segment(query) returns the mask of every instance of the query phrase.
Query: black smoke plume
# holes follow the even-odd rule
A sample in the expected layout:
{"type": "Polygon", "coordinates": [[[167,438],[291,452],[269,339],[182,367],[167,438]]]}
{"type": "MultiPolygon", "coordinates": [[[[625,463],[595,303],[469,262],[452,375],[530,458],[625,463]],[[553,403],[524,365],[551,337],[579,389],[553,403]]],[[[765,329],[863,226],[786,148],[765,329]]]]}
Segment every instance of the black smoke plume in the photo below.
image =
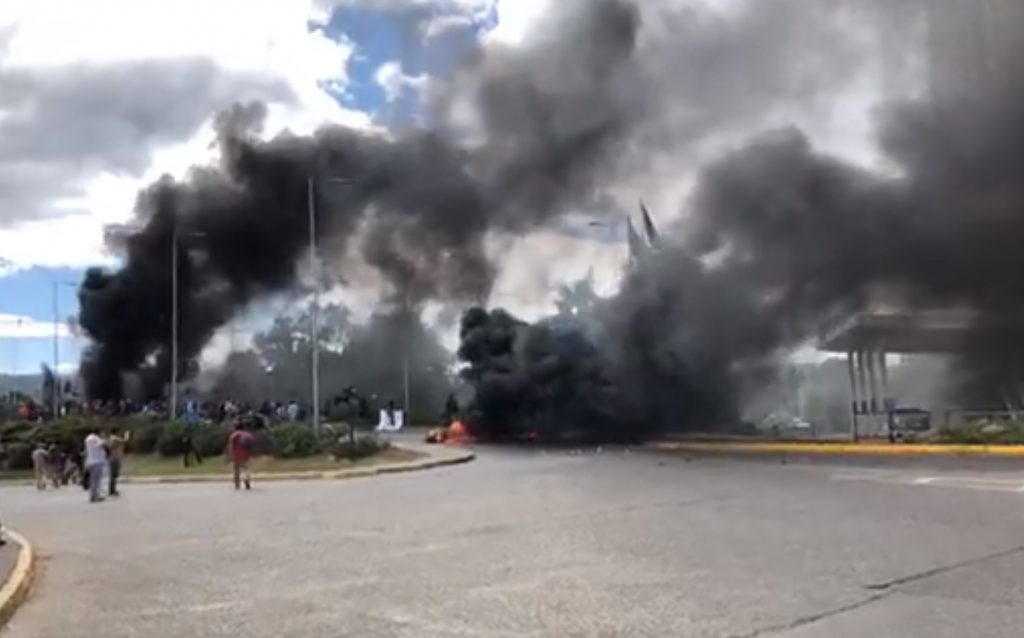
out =
{"type": "Polygon", "coordinates": [[[965,402],[993,407],[1024,396],[1024,252],[1018,247],[1024,235],[1024,97],[1020,51],[1024,51],[1024,10],[1003,2],[1005,17],[1014,24],[983,43],[989,55],[974,75],[936,65],[930,72],[953,79],[935,84],[926,98],[887,105],[880,119],[879,145],[891,164],[884,172],[857,167],[817,150],[805,134],[792,128],[762,134],[702,169],[686,221],[671,244],[641,260],[625,280],[619,294],[597,305],[594,331],[575,327],[562,342],[548,343],[552,318],[530,326],[499,312],[469,311],[462,322],[464,375],[476,388],[475,414],[481,428],[519,437],[536,422],[560,418],[566,431],[582,428],[606,439],[601,423],[635,424],[637,437],[659,428],[712,429],[736,420],[746,384],[764,379],[779,356],[812,336],[837,307],[855,308],[881,289],[904,310],[969,309],[977,315],[970,334],[961,345],[959,370],[965,402]],[[559,380],[575,383],[558,394],[581,410],[611,408],[620,412],[598,418],[539,400],[552,379],[534,372],[541,361],[545,370],[565,370],[559,380]]]}
{"type": "Polygon", "coordinates": [[[146,227],[127,239],[123,267],[115,272],[90,269],[81,287],[81,324],[93,341],[81,364],[88,394],[95,399],[119,397],[124,373],[140,372],[147,396],[157,396],[170,375],[171,295],[171,255],[177,250],[180,352],[179,378],[194,371],[196,357],[217,328],[253,299],[294,287],[309,235],[307,205],[309,179],[317,180],[318,237],[336,250],[352,249],[385,276],[392,299],[412,308],[429,298],[455,302],[487,298],[495,271],[484,252],[485,232],[529,230],[587,195],[602,160],[630,126],[625,107],[618,103],[619,85],[638,74],[633,59],[640,19],[634,7],[625,1],[603,0],[592,6],[578,1],[562,11],[537,47],[524,52],[500,52],[472,60],[434,102],[435,126],[392,136],[327,125],[310,138],[284,134],[266,142],[255,139],[264,114],[261,105],[237,106],[218,118],[221,165],[195,169],[185,182],[164,178],[140,195],[136,212],[146,227]],[[445,113],[461,106],[457,100],[471,100],[485,145],[468,140],[445,113]],[[579,85],[567,93],[533,67],[548,52],[579,85]],[[334,177],[348,178],[349,184],[333,185],[334,177]]]}
{"type": "Polygon", "coordinates": [[[786,66],[804,54],[799,50],[838,28],[835,9],[807,12],[799,1],[783,0],[770,12],[757,3],[734,17],[661,5],[648,9],[628,0],[569,0],[557,3],[523,46],[482,45],[447,79],[432,86],[425,106],[426,126],[383,134],[327,125],[310,138],[285,134],[266,142],[256,138],[264,112],[259,105],[236,106],[218,117],[220,166],[195,169],[183,182],[164,177],[140,195],[136,213],[145,227],[125,240],[123,268],[113,272],[90,270],[81,288],[81,324],[95,344],[84,356],[82,370],[90,397],[109,398],[120,395],[124,373],[138,373],[148,396],[158,395],[170,374],[171,254],[178,254],[180,359],[178,377],[194,373],[196,357],[215,330],[246,304],[265,295],[293,288],[308,238],[307,185],[310,178],[317,180],[318,236],[332,263],[342,263],[347,251],[384,274],[392,301],[413,307],[427,299],[457,302],[486,300],[497,266],[486,257],[484,240],[488,233],[526,233],[568,210],[603,201],[617,171],[643,171],[646,144],[675,149],[750,118],[768,102],[792,100],[830,84],[827,60],[850,59],[834,37],[820,60],[795,75],[786,66]],[[760,84],[740,89],[730,75],[757,75],[760,84]],[[766,30],[785,35],[766,48],[766,30]],[[331,183],[333,176],[353,180],[346,186],[331,183]]]}
{"type": "MultiPolygon", "coordinates": [[[[485,240],[490,233],[527,233],[569,210],[599,202],[665,158],[677,160],[681,179],[712,136],[758,125],[789,105],[820,105],[861,68],[876,41],[862,36],[892,29],[892,3],[788,0],[746,2],[728,12],[670,3],[561,1],[522,48],[484,47],[430,94],[428,126],[386,135],[328,126],[309,138],[289,135],[258,142],[259,107],[236,107],[219,119],[221,166],[196,170],[183,182],[163,179],[140,196],[138,213],[147,226],[127,242],[124,268],[114,273],[91,271],[83,282],[81,324],[95,341],[82,364],[91,397],[117,397],[125,372],[140,372],[152,396],[169,375],[171,239],[177,234],[182,377],[192,372],[196,357],[213,332],[242,307],[260,296],[294,288],[309,232],[306,211],[308,178],[318,178],[319,238],[338,253],[353,252],[384,275],[392,303],[414,308],[429,298],[459,304],[487,299],[497,266],[485,253],[485,240]],[[355,179],[336,194],[326,183],[331,175],[355,179]]],[[[938,55],[931,76],[951,75],[924,98],[887,105],[880,116],[879,145],[889,164],[885,171],[860,168],[819,150],[807,134],[791,127],[768,131],[701,168],[685,221],[629,273],[618,295],[597,304],[585,322],[552,319],[528,326],[504,313],[473,310],[463,318],[461,355],[476,393],[477,421],[497,429],[592,428],[608,439],[668,426],[714,427],[735,419],[747,385],[762,380],[781,353],[808,338],[835,307],[864,299],[879,286],[896,292],[906,309],[963,306],[979,313],[978,338],[967,347],[962,371],[976,389],[1024,386],[1021,263],[1024,108],[1020,47],[1024,12],[1008,12],[978,75],[947,69],[938,55]]],[[[906,1],[897,14],[905,18],[934,5],[906,1]]]]}

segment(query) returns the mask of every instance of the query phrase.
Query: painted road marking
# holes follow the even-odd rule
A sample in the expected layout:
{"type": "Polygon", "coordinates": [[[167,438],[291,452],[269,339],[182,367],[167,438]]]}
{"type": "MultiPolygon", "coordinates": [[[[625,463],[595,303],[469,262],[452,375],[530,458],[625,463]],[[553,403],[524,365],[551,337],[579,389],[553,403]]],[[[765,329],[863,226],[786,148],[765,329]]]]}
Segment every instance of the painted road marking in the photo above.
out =
{"type": "Polygon", "coordinates": [[[905,473],[900,473],[881,471],[867,472],[849,472],[830,474],[831,480],[853,481],[861,481],[897,485],[968,489],[984,491],[1024,494],[1024,478],[1019,476],[1005,477],[1000,477],[954,474],[943,476],[915,476],[905,473]]]}

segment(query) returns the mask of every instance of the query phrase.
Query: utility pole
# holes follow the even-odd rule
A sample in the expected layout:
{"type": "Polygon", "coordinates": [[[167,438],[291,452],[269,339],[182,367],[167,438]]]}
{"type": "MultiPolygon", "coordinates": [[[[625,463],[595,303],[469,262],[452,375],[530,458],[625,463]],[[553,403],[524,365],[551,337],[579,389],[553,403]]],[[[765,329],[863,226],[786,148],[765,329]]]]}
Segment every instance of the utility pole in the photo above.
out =
{"type": "Polygon", "coordinates": [[[179,238],[177,220],[175,220],[172,236],[171,275],[172,300],[171,319],[171,366],[170,393],[168,409],[168,420],[174,420],[177,415],[177,399],[178,389],[177,385],[178,363],[178,250],[179,238]]]}
{"type": "Polygon", "coordinates": [[[312,428],[315,435],[319,437],[320,433],[319,366],[319,328],[318,323],[320,276],[316,245],[316,219],[315,178],[309,177],[307,185],[307,191],[309,222],[309,239],[310,269],[313,279],[313,302],[310,317],[311,363],[311,400],[312,428]]]}
{"type": "Polygon", "coordinates": [[[404,400],[404,425],[409,425],[410,415],[410,395],[409,372],[409,361],[408,354],[403,355],[403,378],[404,400]]]}
{"type": "MultiPolygon", "coordinates": [[[[310,176],[307,180],[307,201],[309,222],[309,237],[310,269],[313,279],[313,302],[310,316],[311,360],[312,430],[318,437],[321,433],[319,371],[319,311],[321,276],[320,261],[317,254],[316,233],[316,177],[310,176]]],[[[332,177],[326,177],[324,181],[336,183],[351,184],[357,180],[352,178],[332,177]]]]}
{"type": "Polygon", "coordinates": [[[19,351],[18,344],[20,340],[23,324],[23,320],[20,316],[16,321],[18,336],[13,341],[13,368],[15,377],[19,374],[19,351]]]}
{"type": "Polygon", "coordinates": [[[59,368],[59,317],[58,282],[54,281],[52,285],[53,319],[53,361],[54,387],[52,391],[51,401],[52,405],[52,414],[54,419],[59,418],[60,395],[61,391],[61,380],[59,368]]]}

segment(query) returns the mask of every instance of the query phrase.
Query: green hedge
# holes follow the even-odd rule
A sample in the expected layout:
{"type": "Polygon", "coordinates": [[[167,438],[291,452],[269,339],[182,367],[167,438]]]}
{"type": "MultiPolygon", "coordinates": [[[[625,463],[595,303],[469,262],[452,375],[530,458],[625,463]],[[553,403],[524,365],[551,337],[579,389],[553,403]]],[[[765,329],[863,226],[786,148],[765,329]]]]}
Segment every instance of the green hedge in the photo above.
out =
{"type": "Polygon", "coordinates": [[[357,460],[375,455],[390,448],[390,442],[371,436],[361,436],[353,442],[344,437],[331,444],[328,451],[334,458],[341,459],[357,460]]]}
{"type": "MultiPolygon", "coordinates": [[[[12,469],[31,469],[31,452],[35,445],[55,443],[68,451],[81,449],[85,438],[91,432],[131,432],[126,448],[129,453],[144,454],[157,453],[165,457],[183,456],[186,448],[185,438],[187,425],[181,421],[168,422],[137,418],[97,419],[70,417],[41,424],[18,421],[0,422],[0,439],[6,446],[7,468],[12,469]]],[[[321,451],[321,446],[307,425],[285,424],[253,432],[255,440],[252,452],[256,456],[271,455],[280,458],[300,458],[315,455],[321,451]]],[[[196,424],[190,427],[193,442],[203,456],[217,456],[224,453],[230,429],[227,425],[196,424]]]]}
{"type": "Polygon", "coordinates": [[[137,424],[131,431],[131,436],[126,447],[127,451],[131,453],[146,454],[150,454],[155,452],[163,430],[163,424],[155,422],[137,424]]]}
{"type": "Polygon", "coordinates": [[[35,447],[32,443],[18,442],[9,445],[5,450],[7,470],[31,470],[33,466],[31,455],[35,447]]]}
{"type": "Polygon", "coordinates": [[[307,426],[296,424],[287,424],[274,427],[270,429],[270,437],[273,455],[278,458],[306,458],[312,456],[320,451],[319,443],[313,432],[307,426]]]}
{"type": "Polygon", "coordinates": [[[943,428],[939,432],[938,440],[942,443],[972,445],[1024,445],[1024,423],[1016,422],[1008,422],[1006,423],[977,423],[956,427],[943,428]]]}

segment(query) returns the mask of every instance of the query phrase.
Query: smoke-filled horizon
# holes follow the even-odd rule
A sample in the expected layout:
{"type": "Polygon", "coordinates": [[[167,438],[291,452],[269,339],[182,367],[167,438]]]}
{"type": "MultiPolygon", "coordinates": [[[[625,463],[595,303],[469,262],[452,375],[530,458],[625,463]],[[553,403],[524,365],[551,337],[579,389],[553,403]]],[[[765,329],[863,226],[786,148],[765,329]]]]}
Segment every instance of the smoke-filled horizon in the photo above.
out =
{"type": "MultiPolygon", "coordinates": [[[[890,13],[878,2],[751,2],[725,12],[676,3],[560,1],[521,48],[483,47],[428,92],[425,126],[383,134],[327,125],[311,137],[286,135],[260,140],[261,106],[238,105],[218,117],[221,165],[196,169],[184,181],[162,180],[141,193],[137,213],[147,226],[128,240],[124,267],[116,272],[90,271],[83,283],[81,323],[94,342],[81,365],[90,397],[118,397],[123,373],[141,371],[149,395],[158,395],[169,373],[171,243],[178,228],[181,376],[192,374],[196,357],[215,331],[254,299],[295,288],[308,239],[307,184],[318,179],[319,237],[332,265],[353,254],[380,273],[386,283],[385,303],[413,309],[430,300],[464,306],[486,302],[501,262],[485,251],[485,239],[493,233],[528,234],[575,208],[602,206],[616,213],[613,194],[659,159],[679,157],[683,167],[713,135],[732,136],[751,122],[776,122],[779,109],[829,103],[859,73],[890,13]],[[337,191],[324,185],[331,175],[354,179],[337,191]]],[[[619,295],[601,306],[600,328],[590,346],[561,350],[558,330],[533,341],[529,351],[539,356],[552,349],[568,359],[583,351],[602,367],[583,376],[616,389],[624,409],[667,419],[722,419],[734,412],[745,376],[761,373],[779,349],[810,336],[823,313],[881,283],[899,288],[909,306],[957,303],[1004,314],[1019,312],[1016,251],[1021,154],[1014,146],[1024,115],[1017,68],[1000,70],[999,81],[972,83],[970,91],[938,94],[885,108],[878,144],[896,170],[882,176],[823,153],[797,129],[770,131],[736,147],[700,170],[687,217],[664,249],[629,274],[619,295]]]]}

